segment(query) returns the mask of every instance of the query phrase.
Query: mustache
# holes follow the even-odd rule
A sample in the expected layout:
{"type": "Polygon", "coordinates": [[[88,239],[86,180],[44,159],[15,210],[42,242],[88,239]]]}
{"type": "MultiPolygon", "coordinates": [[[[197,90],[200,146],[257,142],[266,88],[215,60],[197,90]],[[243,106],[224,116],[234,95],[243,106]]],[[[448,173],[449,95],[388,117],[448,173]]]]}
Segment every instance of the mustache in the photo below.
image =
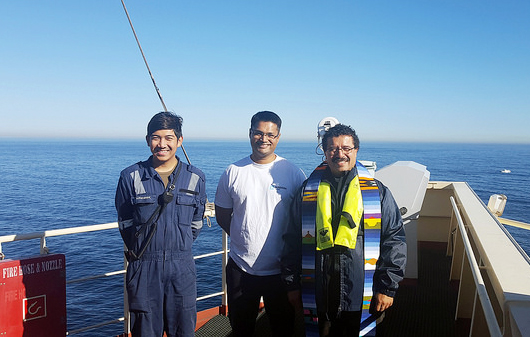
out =
{"type": "Polygon", "coordinates": [[[344,162],[349,161],[349,158],[345,157],[334,157],[336,158],[332,158],[332,162],[336,163],[339,162],[346,161],[344,162]]]}

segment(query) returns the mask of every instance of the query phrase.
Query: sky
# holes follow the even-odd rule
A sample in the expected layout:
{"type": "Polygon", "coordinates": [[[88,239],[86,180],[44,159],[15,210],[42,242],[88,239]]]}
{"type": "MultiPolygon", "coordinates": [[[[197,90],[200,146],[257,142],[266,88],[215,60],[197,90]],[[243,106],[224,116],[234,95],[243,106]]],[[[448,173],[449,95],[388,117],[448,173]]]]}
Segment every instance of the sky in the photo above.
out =
{"type": "MultiPolygon", "coordinates": [[[[247,139],[251,115],[260,110],[275,111],[282,119],[282,140],[316,140],[317,123],[324,117],[332,116],[357,130],[361,141],[530,143],[530,1],[454,0],[362,0],[303,1],[293,0],[192,0],[124,0],[153,75],[167,108],[184,117],[184,139],[211,140],[247,139]]],[[[149,119],[163,109],[150,78],[120,0],[16,0],[0,0],[0,137],[35,138],[66,138],[143,139],[149,119]]]]}

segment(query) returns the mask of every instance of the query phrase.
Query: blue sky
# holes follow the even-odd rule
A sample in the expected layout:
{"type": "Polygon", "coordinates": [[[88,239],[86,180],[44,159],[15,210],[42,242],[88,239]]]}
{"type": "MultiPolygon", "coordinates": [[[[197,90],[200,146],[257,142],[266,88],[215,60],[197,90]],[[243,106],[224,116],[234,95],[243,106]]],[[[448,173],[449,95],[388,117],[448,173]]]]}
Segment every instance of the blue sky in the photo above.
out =
{"type": "MultiPolygon", "coordinates": [[[[243,139],[247,137],[250,117],[259,110],[276,111],[283,118],[282,139],[315,140],[317,121],[329,115],[355,128],[362,140],[469,142],[530,142],[530,1],[367,1],[275,1],[221,1],[217,0],[171,1],[126,0],[127,7],[157,84],[168,108],[184,117],[184,139],[243,139]]],[[[148,119],[162,109],[119,0],[4,1],[0,2],[0,137],[143,138],[148,119]]]]}

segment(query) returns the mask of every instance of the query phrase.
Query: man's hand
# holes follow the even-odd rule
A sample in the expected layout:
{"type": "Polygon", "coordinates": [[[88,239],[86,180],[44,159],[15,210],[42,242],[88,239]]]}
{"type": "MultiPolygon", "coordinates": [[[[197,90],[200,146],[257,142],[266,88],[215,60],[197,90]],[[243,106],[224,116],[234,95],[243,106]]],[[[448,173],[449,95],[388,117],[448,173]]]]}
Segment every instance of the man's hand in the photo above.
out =
{"type": "Polygon", "coordinates": [[[287,293],[288,299],[291,305],[294,307],[295,311],[300,311],[303,309],[303,305],[302,301],[301,292],[300,290],[293,290],[295,291],[290,291],[287,293]]]}
{"type": "Polygon", "coordinates": [[[393,297],[388,296],[380,293],[375,293],[371,300],[370,311],[372,313],[378,312],[382,312],[387,309],[391,306],[393,305],[393,297]]]}

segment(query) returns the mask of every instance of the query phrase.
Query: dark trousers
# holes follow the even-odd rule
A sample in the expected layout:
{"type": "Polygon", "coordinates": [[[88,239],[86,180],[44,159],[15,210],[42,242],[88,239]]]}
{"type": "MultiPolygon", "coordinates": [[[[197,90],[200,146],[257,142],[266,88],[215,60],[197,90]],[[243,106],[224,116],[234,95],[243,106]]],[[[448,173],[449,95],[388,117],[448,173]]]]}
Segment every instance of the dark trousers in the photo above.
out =
{"type": "Polygon", "coordinates": [[[259,309],[260,298],[263,297],[265,308],[271,327],[273,336],[292,336],[294,325],[294,309],[290,304],[287,297],[287,293],[279,274],[268,276],[257,276],[251,275],[243,271],[236,265],[232,259],[229,259],[226,269],[229,317],[233,332],[233,336],[238,337],[249,337],[253,334],[259,309]]]}
{"type": "Polygon", "coordinates": [[[337,318],[330,319],[325,314],[323,315],[319,313],[318,318],[319,329],[319,333],[321,337],[342,337],[359,336],[360,325],[361,317],[361,311],[357,311],[353,312],[349,311],[341,311],[337,318]]]}
{"type": "Polygon", "coordinates": [[[193,337],[196,324],[196,276],[195,265],[191,253],[188,257],[160,261],[157,254],[146,254],[142,260],[131,262],[127,270],[127,287],[131,320],[132,337],[145,336],[161,337],[165,331],[168,337],[193,337]]]}

